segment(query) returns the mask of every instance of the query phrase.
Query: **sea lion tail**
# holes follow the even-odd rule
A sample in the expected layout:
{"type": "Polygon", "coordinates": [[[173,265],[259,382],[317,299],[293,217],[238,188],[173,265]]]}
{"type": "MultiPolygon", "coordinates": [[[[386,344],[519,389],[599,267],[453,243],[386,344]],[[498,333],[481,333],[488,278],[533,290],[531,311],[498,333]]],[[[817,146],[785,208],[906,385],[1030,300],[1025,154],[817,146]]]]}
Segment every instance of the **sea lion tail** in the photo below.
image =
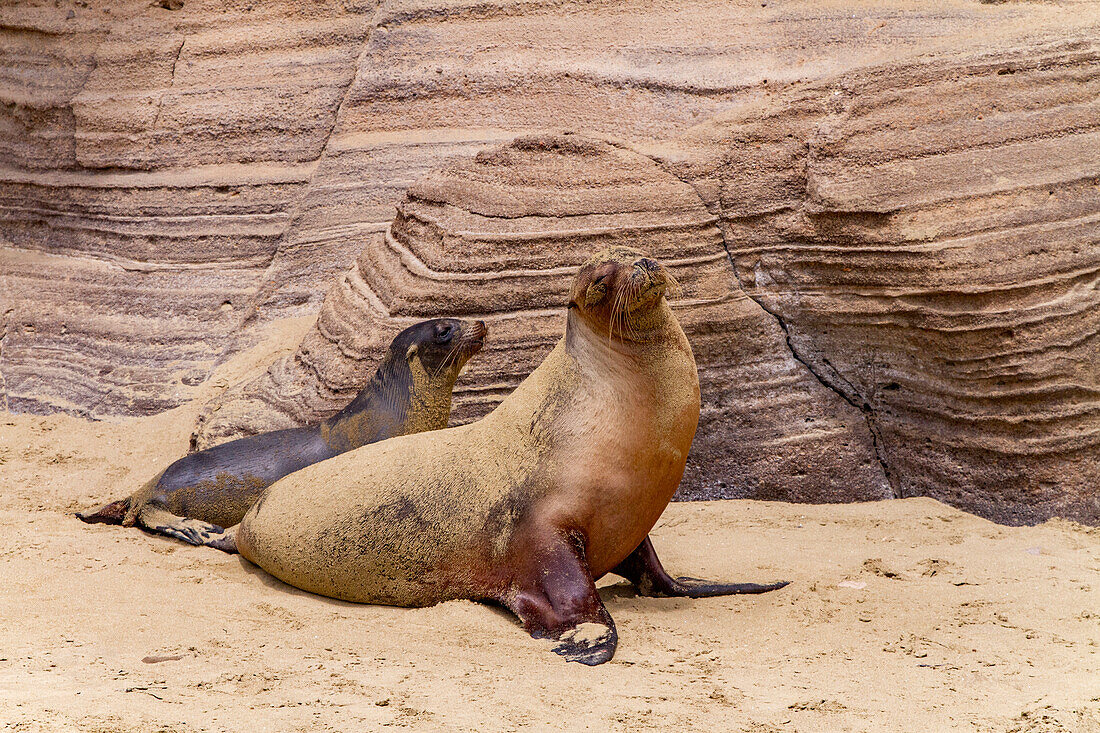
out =
{"type": "Polygon", "coordinates": [[[126,515],[130,505],[130,497],[109,503],[97,509],[84,512],[79,512],[74,515],[86,523],[122,524],[123,520],[126,515]]]}

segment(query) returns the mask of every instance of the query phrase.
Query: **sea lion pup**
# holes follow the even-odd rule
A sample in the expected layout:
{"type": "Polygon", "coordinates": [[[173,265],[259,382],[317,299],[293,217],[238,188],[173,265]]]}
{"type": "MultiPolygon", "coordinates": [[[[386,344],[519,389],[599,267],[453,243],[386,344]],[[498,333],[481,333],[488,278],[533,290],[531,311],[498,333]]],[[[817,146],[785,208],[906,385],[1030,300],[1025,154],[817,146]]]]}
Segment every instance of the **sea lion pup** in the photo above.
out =
{"type": "Polygon", "coordinates": [[[467,361],[481,349],[487,330],[483,322],[436,318],[413,325],[395,336],[380,366],[366,387],[341,412],[319,424],[280,430],[231,441],[180,458],[131,496],[77,516],[84,521],[134,525],[196,545],[206,545],[234,553],[233,538],[222,529],[237,524],[266,487],[287,474],[361,446],[395,436],[447,427],[454,383],[467,361]]]}
{"type": "Polygon", "coordinates": [[[498,602],[515,613],[532,636],[557,639],[554,651],[572,661],[593,665],[610,660],[617,644],[616,628],[593,583],[609,571],[628,578],[643,595],[696,596],[765,592],[786,585],[720,584],[669,576],[661,566],[647,536],[678,487],[700,415],[699,383],[692,350],[664,295],[672,280],[663,266],[632,249],[615,248],[596,255],[582,266],[573,283],[564,337],[534,372],[490,414],[477,422],[440,431],[396,438],[353,451],[276,481],[246,515],[237,531],[237,546],[243,556],[294,587],[344,600],[415,607],[461,598],[498,602]]]}

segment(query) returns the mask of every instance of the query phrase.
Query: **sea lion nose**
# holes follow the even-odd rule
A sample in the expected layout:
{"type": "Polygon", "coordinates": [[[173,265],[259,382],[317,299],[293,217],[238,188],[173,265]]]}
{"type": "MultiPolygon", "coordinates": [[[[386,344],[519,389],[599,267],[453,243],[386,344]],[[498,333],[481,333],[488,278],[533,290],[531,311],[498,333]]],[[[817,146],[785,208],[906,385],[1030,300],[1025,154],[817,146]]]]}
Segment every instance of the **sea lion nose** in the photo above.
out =
{"type": "Polygon", "coordinates": [[[635,264],[644,270],[650,272],[654,272],[658,270],[660,266],[655,260],[648,258],[642,258],[635,264]]]}

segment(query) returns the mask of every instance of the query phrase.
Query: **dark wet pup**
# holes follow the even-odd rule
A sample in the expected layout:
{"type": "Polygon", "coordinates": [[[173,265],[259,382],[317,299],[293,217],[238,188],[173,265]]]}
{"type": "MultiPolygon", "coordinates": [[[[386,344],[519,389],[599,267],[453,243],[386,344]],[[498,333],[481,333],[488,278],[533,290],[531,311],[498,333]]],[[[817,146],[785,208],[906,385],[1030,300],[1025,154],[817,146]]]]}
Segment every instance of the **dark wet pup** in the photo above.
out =
{"type": "Polygon", "coordinates": [[[397,436],[445,428],[449,420],[453,386],[466,362],[481,349],[488,330],[482,321],[436,319],[418,323],[397,334],[371,381],[343,411],[319,424],[280,430],[231,441],[181,458],[131,496],[76,516],[86,522],[136,525],[148,531],[173,537],[194,545],[206,545],[234,553],[233,538],[223,530],[238,523],[267,486],[290,473],[364,445],[397,436]]]}

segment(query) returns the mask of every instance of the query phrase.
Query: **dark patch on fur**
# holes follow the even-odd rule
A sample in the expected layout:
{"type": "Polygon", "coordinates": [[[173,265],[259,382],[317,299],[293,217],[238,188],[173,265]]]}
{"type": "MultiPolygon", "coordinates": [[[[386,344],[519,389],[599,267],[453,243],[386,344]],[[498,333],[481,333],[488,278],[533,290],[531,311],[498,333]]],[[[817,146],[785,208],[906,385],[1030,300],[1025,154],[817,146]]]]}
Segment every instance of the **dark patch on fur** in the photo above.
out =
{"type": "Polygon", "coordinates": [[[378,506],[366,512],[362,516],[363,523],[387,525],[400,525],[406,528],[411,524],[426,527],[427,523],[423,518],[416,504],[408,497],[402,497],[378,506]]]}
{"type": "Polygon", "coordinates": [[[531,502],[524,497],[517,496],[518,492],[513,492],[504,496],[492,506],[486,518],[485,527],[485,534],[490,537],[499,537],[509,533],[509,528],[520,525],[531,507],[531,502]]]}

